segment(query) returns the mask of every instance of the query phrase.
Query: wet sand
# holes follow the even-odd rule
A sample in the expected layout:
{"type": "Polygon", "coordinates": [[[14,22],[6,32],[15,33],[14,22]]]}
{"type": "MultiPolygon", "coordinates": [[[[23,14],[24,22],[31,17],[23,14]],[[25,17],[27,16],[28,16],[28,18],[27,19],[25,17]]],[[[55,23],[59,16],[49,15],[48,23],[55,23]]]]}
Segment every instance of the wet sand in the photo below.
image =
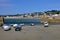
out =
{"type": "Polygon", "coordinates": [[[51,25],[48,27],[44,27],[43,25],[40,25],[36,26],[23,26],[23,29],[20,31],[15,31],[15,29],[13,28],[9,31],[4,31],[1,27],[0,30],[0,40],[60,40],[60,25],[51,25]]]}

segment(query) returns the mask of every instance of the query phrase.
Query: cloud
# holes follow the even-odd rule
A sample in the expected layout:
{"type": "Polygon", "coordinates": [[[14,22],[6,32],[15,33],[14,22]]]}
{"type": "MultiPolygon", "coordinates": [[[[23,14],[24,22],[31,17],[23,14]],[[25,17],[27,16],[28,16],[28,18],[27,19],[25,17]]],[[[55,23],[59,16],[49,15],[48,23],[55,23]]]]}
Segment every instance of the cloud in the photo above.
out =
{"type": "Polygon", "coordinates": [[[0,0],[0,2],[8,2],[12,0],[10,0],[0,0]]]}
{"type": "Polygon", "coordinates": [[[13,0],[0,0],[0,7],[4,7],[5,8],[14,6],[15,5],[10,2],[13,0]]]}
{"type": "Polygon", "coordinates": [[[13,4],[0,4],[0,7],[8,7],[13,6],[13,4]]]}

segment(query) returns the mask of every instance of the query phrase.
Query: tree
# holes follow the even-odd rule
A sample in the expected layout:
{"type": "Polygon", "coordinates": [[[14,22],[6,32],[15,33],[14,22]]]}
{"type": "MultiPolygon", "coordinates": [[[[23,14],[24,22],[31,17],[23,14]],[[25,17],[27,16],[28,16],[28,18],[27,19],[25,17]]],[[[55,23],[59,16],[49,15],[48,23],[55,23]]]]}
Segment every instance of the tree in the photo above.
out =
{"type": "Polygon", "coordinates": [[[34,14],[31,14],[32,17],[34,17],[34,14]]]}

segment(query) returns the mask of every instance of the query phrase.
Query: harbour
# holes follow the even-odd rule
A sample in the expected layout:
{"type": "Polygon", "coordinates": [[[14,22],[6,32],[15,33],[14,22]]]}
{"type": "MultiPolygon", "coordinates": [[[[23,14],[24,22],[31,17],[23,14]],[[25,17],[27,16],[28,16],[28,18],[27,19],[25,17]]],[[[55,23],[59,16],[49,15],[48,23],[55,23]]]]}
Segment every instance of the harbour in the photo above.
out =
{"type": "Polygon", "coordinates": [[[38,25],[40,26],[23,26],[23,29],[20,31],[15,31],[13,27],[10,31],[4,31],[1,27],[0,30],[0,40],[60,40],[60,30],[59,32],[60,28],[60,25],[51,25],[48,27],[47,28],[42,25],[38,25]]]}

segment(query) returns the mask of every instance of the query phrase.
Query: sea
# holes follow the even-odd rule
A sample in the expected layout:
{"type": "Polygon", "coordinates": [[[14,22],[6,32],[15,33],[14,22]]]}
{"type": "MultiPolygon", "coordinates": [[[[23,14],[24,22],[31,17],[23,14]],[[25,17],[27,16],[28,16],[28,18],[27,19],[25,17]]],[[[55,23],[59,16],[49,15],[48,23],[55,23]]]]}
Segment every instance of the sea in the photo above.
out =
{"type": "Polygon", "coordinates": [[[5,24],[20,24],[24,23],[25,25],[29,25],[30,23],[34,23],[36,25],[40,25],[41,23],[40,19],[4,19],[3,22],[5,24]]]}

